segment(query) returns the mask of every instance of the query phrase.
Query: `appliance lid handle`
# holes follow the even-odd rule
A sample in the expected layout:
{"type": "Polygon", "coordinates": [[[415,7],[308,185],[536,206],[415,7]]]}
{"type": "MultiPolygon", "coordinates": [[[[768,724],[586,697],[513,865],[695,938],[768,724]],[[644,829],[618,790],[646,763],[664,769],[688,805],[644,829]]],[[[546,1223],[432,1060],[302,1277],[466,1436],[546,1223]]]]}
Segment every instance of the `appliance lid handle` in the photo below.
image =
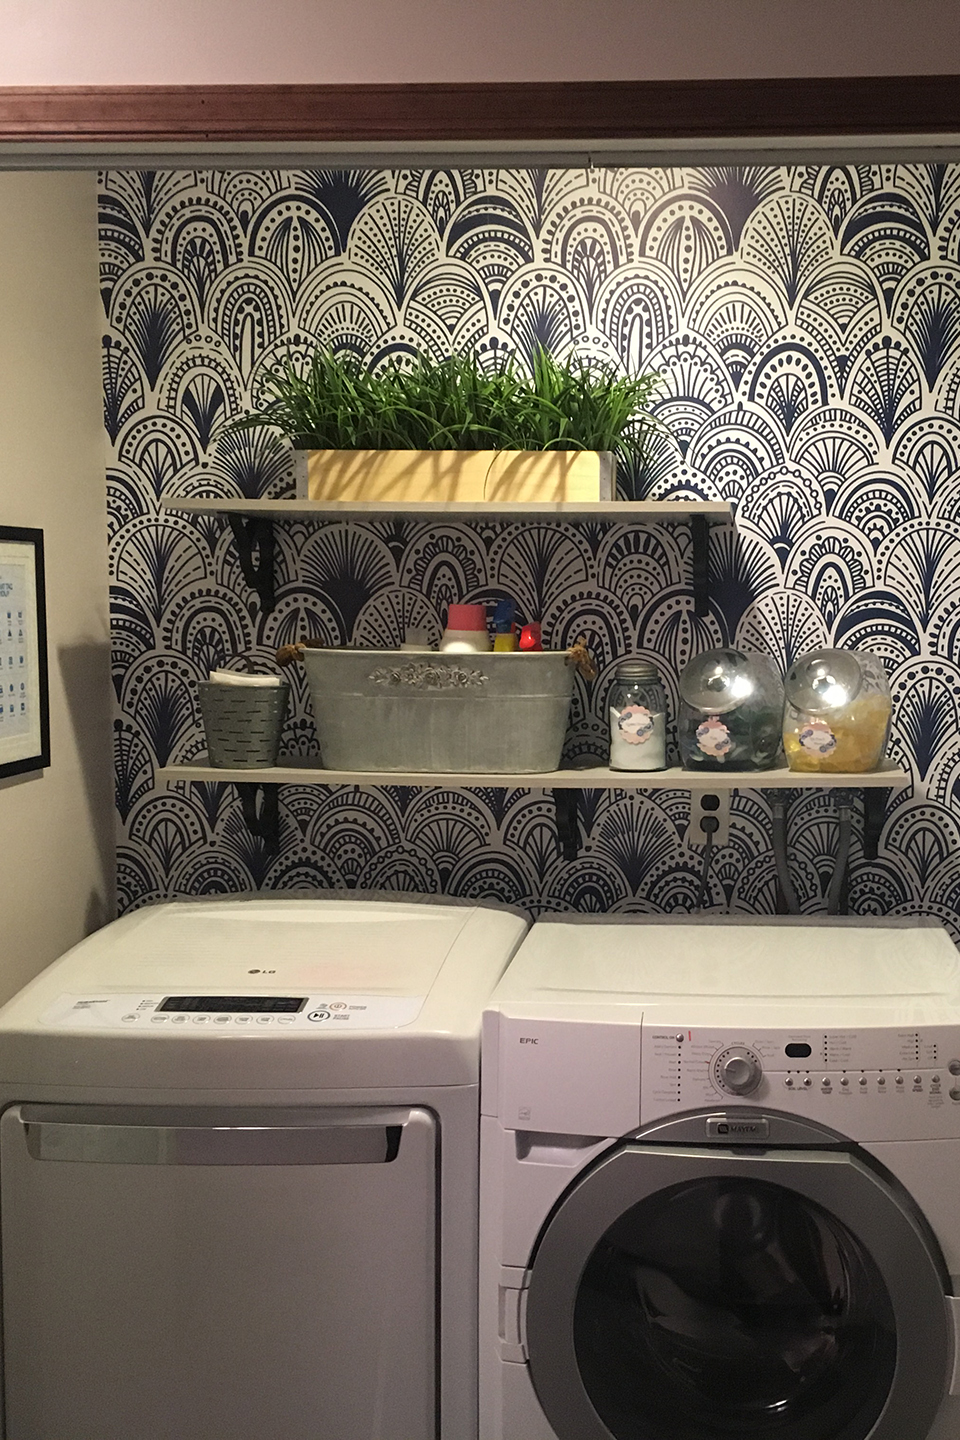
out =
{"type": "Polygon", "coordinates": [[[77,1123],[21,1118],[28,1152],[35,1161],[132,1165],[252,1166],[372,1164],[393,1162],[399,1152],[403,1124],[259,1125],[156,1125],[77,1123]]]}

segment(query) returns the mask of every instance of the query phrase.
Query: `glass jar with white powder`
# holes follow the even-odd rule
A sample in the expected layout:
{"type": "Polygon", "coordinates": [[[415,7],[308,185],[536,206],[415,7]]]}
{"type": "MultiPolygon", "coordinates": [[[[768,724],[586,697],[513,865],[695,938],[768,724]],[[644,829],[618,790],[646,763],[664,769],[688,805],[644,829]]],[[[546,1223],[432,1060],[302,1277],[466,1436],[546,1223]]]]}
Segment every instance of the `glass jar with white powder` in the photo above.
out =
{"type": "Polygon", "coordinates": [[[656,668],[652,663],[639,659],[627,659],[619,663],[608,701],[610,732],[610,769],[626,771],[654,771],[666,768],[666,696],[656,668]]]}

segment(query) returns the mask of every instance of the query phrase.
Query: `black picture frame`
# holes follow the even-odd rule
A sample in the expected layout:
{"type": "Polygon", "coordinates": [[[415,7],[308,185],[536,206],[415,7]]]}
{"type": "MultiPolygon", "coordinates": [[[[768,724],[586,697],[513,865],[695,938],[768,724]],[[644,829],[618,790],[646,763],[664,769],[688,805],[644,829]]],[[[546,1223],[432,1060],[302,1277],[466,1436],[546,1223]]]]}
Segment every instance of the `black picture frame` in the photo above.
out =
{"type": "Polygon", "coordinates": [[[45,768],[50,764],[50,734],[43,530],[0,525],[0,708],[0,779],[45,768]]]}

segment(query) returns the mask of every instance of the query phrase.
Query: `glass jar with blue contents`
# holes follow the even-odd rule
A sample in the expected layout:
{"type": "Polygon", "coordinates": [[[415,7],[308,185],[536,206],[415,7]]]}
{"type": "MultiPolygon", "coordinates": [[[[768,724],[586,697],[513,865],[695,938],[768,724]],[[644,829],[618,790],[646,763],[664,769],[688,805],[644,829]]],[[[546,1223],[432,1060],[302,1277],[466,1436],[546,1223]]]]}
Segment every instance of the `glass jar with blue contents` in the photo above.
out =
{"type": "Polygon", "coordinates": [[[678,740],[684,769],[750,771],[774,768],[780,758],[783,688],[778,671],[767,656],[723,648],[706,652],[689,661],[680,678],[681,707],[678,716],[678,740]]]}

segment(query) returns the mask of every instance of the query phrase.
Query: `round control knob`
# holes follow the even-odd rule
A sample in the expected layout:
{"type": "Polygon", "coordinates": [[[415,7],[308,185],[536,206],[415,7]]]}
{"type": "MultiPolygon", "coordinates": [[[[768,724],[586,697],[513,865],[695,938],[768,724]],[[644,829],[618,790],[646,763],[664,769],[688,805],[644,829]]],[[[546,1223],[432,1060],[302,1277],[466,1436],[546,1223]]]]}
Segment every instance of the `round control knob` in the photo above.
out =
{"type": "Polygon", "coordinates": [[[719,1088],[731,1094],[744,1095],[752,1093],[758,1086],[762,1077],[762,1063],[757,1055],[744,1047],[732,1047],[718,1054],[714,1063],[714,1075],[719,1088]]]}

